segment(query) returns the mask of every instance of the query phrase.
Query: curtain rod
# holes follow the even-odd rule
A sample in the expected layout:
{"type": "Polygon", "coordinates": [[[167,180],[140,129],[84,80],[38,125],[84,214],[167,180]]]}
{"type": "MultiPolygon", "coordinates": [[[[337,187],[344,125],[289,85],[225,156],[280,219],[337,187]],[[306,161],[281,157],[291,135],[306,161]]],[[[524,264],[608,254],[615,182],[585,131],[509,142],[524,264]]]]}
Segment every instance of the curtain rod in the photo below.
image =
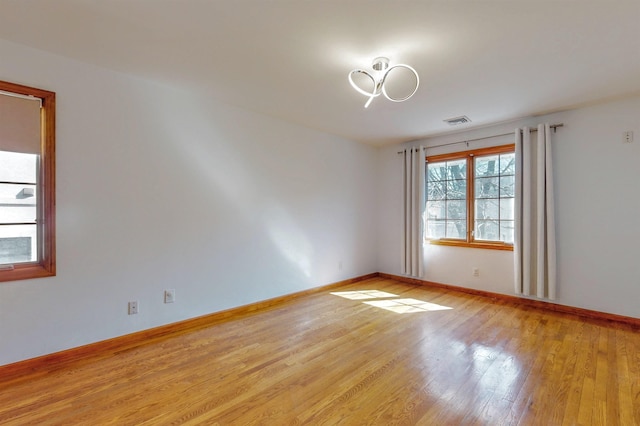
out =
{"type": "MultiPolygon", "coordinates": [[[[426,147],[425,149],[428,149],[440,147],[452,145],[463,143],[466,143],[483,140],[500,137],[514,134],[514,132],[506,133],[495,135],[483,137],[448,143],[426,147]]],[[[550,125],[550,128],[554,130],[554,134],[557,128],[565,126],[563,123],[556,124],[550,125]]],[[[531,128],[529,133],[536,132],[538,128],[531,128]]],[[[399,154],[403,154],[403,150],[396,153],[399,154]]]]}

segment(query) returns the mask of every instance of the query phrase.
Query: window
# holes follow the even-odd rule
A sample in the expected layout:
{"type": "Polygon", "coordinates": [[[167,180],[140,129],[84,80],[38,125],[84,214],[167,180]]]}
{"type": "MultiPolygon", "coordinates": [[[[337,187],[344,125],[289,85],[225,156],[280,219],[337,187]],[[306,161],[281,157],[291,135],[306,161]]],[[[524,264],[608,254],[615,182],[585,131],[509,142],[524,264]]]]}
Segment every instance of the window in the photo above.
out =
{"type": "Polygon", "coordinates": [[[425,228],[426,238],[433,244],[437,244],[513,250],[514,222],[515,160],[514,145],[508,145],[458,153],[427,157],[425,228]]]}
{"type": "Polygon", "coordinates": [[[42,277],[55,275],[55,93],[43,90],[0,81],[0,281],[7,281],[42,277]]]}

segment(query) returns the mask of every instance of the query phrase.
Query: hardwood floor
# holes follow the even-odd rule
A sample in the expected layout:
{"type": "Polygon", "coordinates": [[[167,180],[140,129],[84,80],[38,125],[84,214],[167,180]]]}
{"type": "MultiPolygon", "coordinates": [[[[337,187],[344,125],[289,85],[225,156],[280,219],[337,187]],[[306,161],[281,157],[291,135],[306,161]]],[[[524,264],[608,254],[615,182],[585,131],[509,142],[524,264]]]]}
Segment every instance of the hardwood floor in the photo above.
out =
{"type": "Polygon", "coordinates": [[[307,424],[312,425],[416,425],[640,425],[640,334],[634,327],[519,306],[515,303],[445,290],[414,286],[383,278],[373,278],[332,291],[357,293],[337,295],[326,292],[309,295],[275,307],[207,327],[199,327],[126,348],[113,355],[103,355],[26,376],[0,380],[0,425],[154,425],[158,424],[265,425],[307,424]],[[365,290],[391,293],[386,295],[365,290]],[[364,303],[375,302],[385,307],[364,303]]]}

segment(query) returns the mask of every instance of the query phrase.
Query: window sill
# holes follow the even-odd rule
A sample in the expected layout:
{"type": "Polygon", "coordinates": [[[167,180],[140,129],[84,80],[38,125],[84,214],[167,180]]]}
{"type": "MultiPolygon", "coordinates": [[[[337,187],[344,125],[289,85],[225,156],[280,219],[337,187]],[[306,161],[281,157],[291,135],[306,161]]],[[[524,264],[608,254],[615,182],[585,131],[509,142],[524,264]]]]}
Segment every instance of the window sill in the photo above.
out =
{"type": "Polygon", "coordinates": [[[55,269],[51,266],[47,266],[36,263],[34,264],[27,264],[17,265],[12,269],[0,269],[0,282],[6,282],[10,281],[30,279],[54,276],[56,275],[55,269]]]}
{"type": "Polygon", "coordinates": [[[494,242],[470,242],[459,240],[446,240],[443,239],[439,240],[425,240],[425,244],[436,245],[463,247],[485,249],[498,250],[509,251],[513,251],[513,245],[500,242],[492,243],[494,242]]]}

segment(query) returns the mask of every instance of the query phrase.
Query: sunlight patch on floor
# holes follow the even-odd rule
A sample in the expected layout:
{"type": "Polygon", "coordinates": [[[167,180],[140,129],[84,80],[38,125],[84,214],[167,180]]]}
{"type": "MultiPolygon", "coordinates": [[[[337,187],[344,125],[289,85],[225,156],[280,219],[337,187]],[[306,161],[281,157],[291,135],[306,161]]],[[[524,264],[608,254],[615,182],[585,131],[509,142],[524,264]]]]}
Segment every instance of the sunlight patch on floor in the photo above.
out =
{"type": "Polygon", "coordinates": [[[361,290],[359,291],[331,292],[332,295],[338,296],[352,300],[363,300],[363,303],[372,306],[401,314],[408,313],[425,312],[434,311],[449,310],[454,308],[410,298],[398,298],[398,295],[377,290],[361,290]],[[371,299],[385,299],[383,300],[369,300],[371,299]]]}
{"type": "Polygon", "coordinates": [[[330,294],[353,300],[368,299],[383,298],[387,298],[398,297],[397,295],[381,291],[375,290],[362,290],[360,291],[351,291],[337,292],[333,292],[330,294]]]}
{"type": "Polygon", "coordinates": [[[409,298],[410,299],[398,299],[374,301],[368,301],[363,303],[398,313],[406,313],[423,312],[445,310],[449,310],[453,308],[440,305],[409,298]]]}

